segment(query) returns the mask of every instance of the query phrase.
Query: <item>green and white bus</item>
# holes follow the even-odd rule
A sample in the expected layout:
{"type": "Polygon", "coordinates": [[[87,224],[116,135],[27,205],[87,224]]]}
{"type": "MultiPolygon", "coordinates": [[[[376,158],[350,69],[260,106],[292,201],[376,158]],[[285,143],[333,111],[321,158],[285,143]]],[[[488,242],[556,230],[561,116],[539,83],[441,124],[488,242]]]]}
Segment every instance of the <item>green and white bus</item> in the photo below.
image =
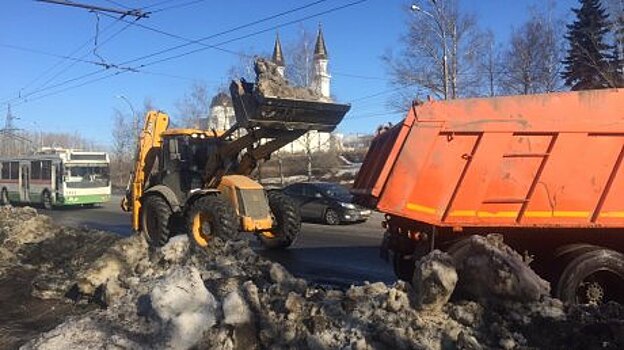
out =
{"type": "Polygon", "coordinates": [[[93,205],[109,201],[111,197],[111,186],[109,173],[110,165],[108,154],[104,152],[88,152],[60,149],[44,149],[33,155],[13,158],[0,158],[0,205],[6,205],[11,203],[34,204],[39,204],[48,209],[57,206],[82,205],[93,205]]]}

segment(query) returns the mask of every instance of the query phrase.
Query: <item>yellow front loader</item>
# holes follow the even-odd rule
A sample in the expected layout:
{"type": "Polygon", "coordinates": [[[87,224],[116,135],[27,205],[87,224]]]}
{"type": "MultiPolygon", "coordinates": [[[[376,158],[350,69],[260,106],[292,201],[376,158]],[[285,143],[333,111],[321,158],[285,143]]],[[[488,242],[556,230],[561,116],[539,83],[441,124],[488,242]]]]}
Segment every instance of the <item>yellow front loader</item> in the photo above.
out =
{"type": "Polygon", "coordinates": [[[311,130],[333,131],[349,109],[349,105],[261,96],[254,94],[254,84],[243,82],[233,82],[230,88],[237,121],[233,127],[224,132],[193,129],[169,129],[169,116],[156,110],[148,113],[138,144],[134,169],[122,205],[123,210],[132,212],[132,226],[135,231],[143,233],[150,244],[157,247],[165,244],[172,235],[187,232],[197,245],[205,247],[214,235],[226,239],[236,238],[240,232],[254,233],[269,248],[286,248],[295,241],[301,226],[298,206],[282,193],[266,192],[263,186],[249,177],[260,159],[268,159],[272,153],[311,130]]]}

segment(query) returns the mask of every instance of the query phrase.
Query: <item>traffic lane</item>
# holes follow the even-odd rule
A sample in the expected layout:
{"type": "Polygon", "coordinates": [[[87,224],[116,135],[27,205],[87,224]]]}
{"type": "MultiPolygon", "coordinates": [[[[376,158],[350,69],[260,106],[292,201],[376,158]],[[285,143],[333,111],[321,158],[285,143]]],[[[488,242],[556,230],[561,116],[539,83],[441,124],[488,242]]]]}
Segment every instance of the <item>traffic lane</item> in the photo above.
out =
{"type": "Polygon", "coordinates": [[[396,280],[390,264],[379,257],[379,250],[383,231],[381,227],[382,215],[376,213],[365,223],[333,226],[307,223],[302,224],[302,230],[295,244],[288,249],[282,250],[273,250],[263,249],[259,243],[255,243],[254,247],[260,255],[282,264],[295,276],[305,278],[321,284],[342,285],[360,284],[366,281],[376,282],[381,281],[388,283],[396,280]]]}
{"type": "MultiPolygon", "coordinates": [[[[257,240],[248,235],[252,247],[262,256],[285,266],[293,275],[311,280],[315,282],[336,285],[348,285],[365,281],[381,281],[388,282],[395,281],[391,266],[379,257],[379,248],[382,237],[381,221],[384,215],[374,212],[369,220],[362,223],[331,226],[311,223],[303,223],[301,233],[293,246],[284,250],[268,250],[263,248],[257,240]]],[[[41,213],[51,216],[56,222],[63,225],[95,229],[112,232],[124,236],[132,235],[130,215],[122,211],[119,206],[121,196],[114,196],[110,202],[94,207],[61,207],[50,211],[39,209],[41,213]]]]}
{"type": "Polygon", "coordinates": [[[74,206],[58,207],[51,210],[37,209],[40,213],[52,217],[55,222],[63,225],[77,227],[86,227],[93,229],[111,232],[124,236],[128,236],[132,234],[130,214],[122,211],[120,207],[121,196],[112,196],[111,201],[91,207],[74,206]]]}

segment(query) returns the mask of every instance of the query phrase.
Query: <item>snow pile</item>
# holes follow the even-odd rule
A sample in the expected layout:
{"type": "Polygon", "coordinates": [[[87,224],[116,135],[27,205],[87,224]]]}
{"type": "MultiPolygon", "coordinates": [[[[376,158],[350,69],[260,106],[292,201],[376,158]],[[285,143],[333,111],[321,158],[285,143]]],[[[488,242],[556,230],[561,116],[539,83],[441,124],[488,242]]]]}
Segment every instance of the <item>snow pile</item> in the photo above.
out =
{"type": "Polygon", "coordinates": [[[549,295],[550,289],[549,283],[537,275],[524,261],[522,256],[508,246],[504,244],[500,235],[488,235],[487,237],[473,236],[463,241],[461,247],[454,253],[455,261],[458,272],[461,277],[458,288],[465,293],[473,298],[485,301],[493,299],[512,300],[528,302],[538,301],[543,297],[549,295]]]}
{"type": "MultiPolygon", "coordinates": [[[[541,294],[542,289],[526,288],[520,285],[525,278],[514,276],[515,270],[522,275],[528,272],[507,258],[505,245],[486,239],[473,239],[470,244],[483,245],[476,255],[467,253],[455,261],[442,252],[433,252],[419,261],[414,282],[416,289],[404,282],[387,285],[383,283],[366,283],[346,289],[338,289],[316,286],[292,275],[282,266],[259,257],[245,242],[224,242],[219,239],[212,240],[209,249],[201,250],[190,245],[186,236],[173,238],[163,249],[149,250],[139,236],[114,240],[102,252],[86,240],[81,248],[69,245],[73,253],[88,257],[99,255],[96,260],[87,260],[77,271],[53,275],[70,281],[53,285],[67,285],[68,294],[81,305],[98,305],[102,306],[68,316],[63,322],[24,343],[22,349],[103,349],[113,348],[136,349],[287,349],[502,349],[529,348],[624,348],[624,307],[613,303],[597,307],[566,307],[557,300],[541,294]],[[493,279],[478,283],[502,283],[510,288],[493,288],[492,298],[484,299],[480,288],[471,300],[447,300],[457,281],[457,289],[466,284],[462,272],[474,267],[501,269],[499,276],[483,271],[493,279]],[[519,287],[523,298],[505,299],[502,295],[519,287]],[[89,249],[96,250],[97,254],[80,253],[89,249]]],[[[81,235],[63,235],[74,231],[58,228],[57,234],[33,245],[51,245],[49,241],[72,240],[81,235]]],[[[49,295],[67,300],[53,289],[49,295]]],[[[73,266],[72,258],[68,258],[68,266],[73,266]]]]}
{"type": "Polygon", "coordinates": [[[277,65],[268,59],[259,58],[255,60],[254,69],[256,76],[257,89],[255,91],[258,95],[269,97],[286,98],[304,100],[324,100],[329,101],[312,89],[305,87],[299,87],[290,85],[283,76],[279,73],[277,65]]]}

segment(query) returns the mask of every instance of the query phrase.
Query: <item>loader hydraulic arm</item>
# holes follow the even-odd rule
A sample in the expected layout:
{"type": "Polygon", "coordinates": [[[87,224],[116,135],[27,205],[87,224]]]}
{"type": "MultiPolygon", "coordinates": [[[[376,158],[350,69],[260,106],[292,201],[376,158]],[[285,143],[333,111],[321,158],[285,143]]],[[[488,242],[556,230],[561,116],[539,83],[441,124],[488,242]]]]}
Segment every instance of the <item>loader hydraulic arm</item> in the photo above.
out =
{"type": "Polygon", "coordinates": [[[167,129],[169,122],[169,118],[167,114],[157,111],[150,111],[146,116],[145,123],[140,135],[137,147],[134,167],[131,176],[125,196],[122,200],[121,206],[124,211],[132,211],[132,225],[134,230],[138,230],[140,226],[140,199],[145,188],[146,175],[150,172],[156,158],[160,150],[162,143],[161,133],[167,129]]]}

